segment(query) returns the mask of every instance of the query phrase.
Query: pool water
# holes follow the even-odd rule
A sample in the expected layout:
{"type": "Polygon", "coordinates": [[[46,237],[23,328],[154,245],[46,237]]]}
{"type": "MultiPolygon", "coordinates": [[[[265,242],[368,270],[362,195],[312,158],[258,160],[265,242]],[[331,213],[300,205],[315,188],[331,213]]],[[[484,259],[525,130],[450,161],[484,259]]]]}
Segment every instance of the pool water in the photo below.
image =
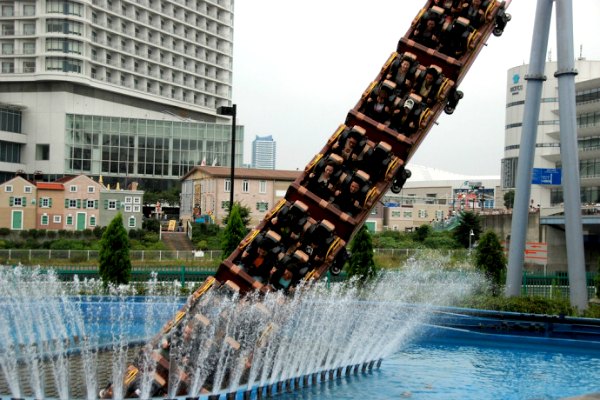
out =
{"type": "Polygon", "coordinates": [[[294,393],[281,395],[279,399],[351,399],[355,400],[376,399],[423,399],[466,400],[470,399],[537,400],[549,400],[595,392],[600,392],[600,352],[597,348],[591,351],[581,348],[568,348],[553,340],[552,345],[530,344],[519,344],[519,337],[514,337],[516,341],[512,347],[509,341],[486,341],[474,343],[470,340],[439,337],[413,344],[384,360],[380,368],[366,374],[351,375],[304,389],[294,393]]]}

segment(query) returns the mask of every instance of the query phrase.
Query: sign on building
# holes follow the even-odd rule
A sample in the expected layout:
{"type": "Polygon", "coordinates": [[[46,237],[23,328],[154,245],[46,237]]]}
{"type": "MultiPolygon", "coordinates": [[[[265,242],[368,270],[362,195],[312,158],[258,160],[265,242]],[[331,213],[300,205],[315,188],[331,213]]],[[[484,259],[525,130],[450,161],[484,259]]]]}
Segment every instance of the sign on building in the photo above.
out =
{"type": "Polygon", "coordinates": [[[534,168],[532,175],[532,184],[545,185],[561,185],[561,169],[538,168],[534,168]]]}

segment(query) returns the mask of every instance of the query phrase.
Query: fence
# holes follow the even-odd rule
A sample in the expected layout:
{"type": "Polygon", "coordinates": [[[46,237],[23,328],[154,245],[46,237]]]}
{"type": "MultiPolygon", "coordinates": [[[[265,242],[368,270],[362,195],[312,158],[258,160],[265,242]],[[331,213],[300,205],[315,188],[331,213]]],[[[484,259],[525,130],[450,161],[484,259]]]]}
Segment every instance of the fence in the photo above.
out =
{"type": "MultiPolygon", "coordinates": [[[[560,272],[553,274],[538,274],[524,271],[523,275],[521,292],[523,295],[538,296],[549,298],[569,298],[569,282],[568,273],[564,272],[560,272]]],[[[586,273],[586,284],[588,292],[588,298],[592,298],[596,296],[595,280],[598,273],[586,273]]]]}
{"type": "MultiPolygon", "coordinates": [[[[65,260],[81,262],[98,260],[98,250],[60,250],[38,249],[0,249],[0,260],[7,263],[20,261],[25,262],[39,262],[65,260]]],[[[152,250],[130,250],[130,259],[133,261],[174,261],[182,260],[189,261],[199,261],[203,260],[207,261],[220,260],[222,251],[218,250],[198,251],[152,250]]]]}

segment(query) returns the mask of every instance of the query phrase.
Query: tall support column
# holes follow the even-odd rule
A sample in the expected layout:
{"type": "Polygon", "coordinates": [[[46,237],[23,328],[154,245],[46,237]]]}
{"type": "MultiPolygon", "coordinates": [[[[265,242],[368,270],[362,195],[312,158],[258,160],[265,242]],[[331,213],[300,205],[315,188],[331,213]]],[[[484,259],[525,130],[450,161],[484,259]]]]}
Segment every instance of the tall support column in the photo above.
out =
{"type": "Polygon", "coordinates": [[[580,310],[586,309],[588,300],[586,281],[581,210],[579,163],[578,155],[576,113],[575,88],[575,77],[577,73],[574,64],[572,0],[556,0],[557,42],[557,70],[555,74],[558,80],[561,156],[562,166],[565,225],[569,279],[570,285],[570,304],[580,310]]]}
{"type": "Polygon", "coordinates": [[[544,75],[545,57],[547,50],[553,0],[538,0],[534,25],[534,29],[530,57],[529,70],[526,79],[526,98],[524,108],[524,116],[520,146],[516,180],[516,187],[510,238],[507,279],[505,292],[507,296],[516,296],[520,295],[528,219],[530,193],[537,132],[537,124],[539,116],[543,81],[546,79],[544,75]]]}

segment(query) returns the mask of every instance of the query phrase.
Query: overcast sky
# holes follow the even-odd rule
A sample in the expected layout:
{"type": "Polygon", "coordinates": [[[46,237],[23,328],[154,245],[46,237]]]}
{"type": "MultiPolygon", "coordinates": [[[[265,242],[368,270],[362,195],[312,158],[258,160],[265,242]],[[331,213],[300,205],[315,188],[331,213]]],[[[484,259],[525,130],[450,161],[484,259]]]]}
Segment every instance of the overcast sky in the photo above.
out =
{"type": "MultiPolygon", "coordinates": [[[[250,162],[250,145],[255,136],[272,135],[277,143],[277,169],[302,169],[322,147],[360,97],[395,48],[399,38],[403,37],[425,0],[237,0],[235,4],[233,83],[233,100],[238,109],[238,124],[245,126],[245,162],[250,162]]],[[[468,175],[499,175],[504,143],[505,93],[507,69],[529,62],[536,0],[514,0],[508,10],[512,19],[501,37],[491,37],[460,86],[465,95],[454,114],[450,116],[442,114],[412,159],[412,163],[468,175]]],[[[573,0],[574,8],[576,58],[583,45],[583,56],[591,60],[600,60],[600,0],[573,0]]],[[[556,61],[555,26],[553,21],[549,45],[549,58],[556,61]]]]}

